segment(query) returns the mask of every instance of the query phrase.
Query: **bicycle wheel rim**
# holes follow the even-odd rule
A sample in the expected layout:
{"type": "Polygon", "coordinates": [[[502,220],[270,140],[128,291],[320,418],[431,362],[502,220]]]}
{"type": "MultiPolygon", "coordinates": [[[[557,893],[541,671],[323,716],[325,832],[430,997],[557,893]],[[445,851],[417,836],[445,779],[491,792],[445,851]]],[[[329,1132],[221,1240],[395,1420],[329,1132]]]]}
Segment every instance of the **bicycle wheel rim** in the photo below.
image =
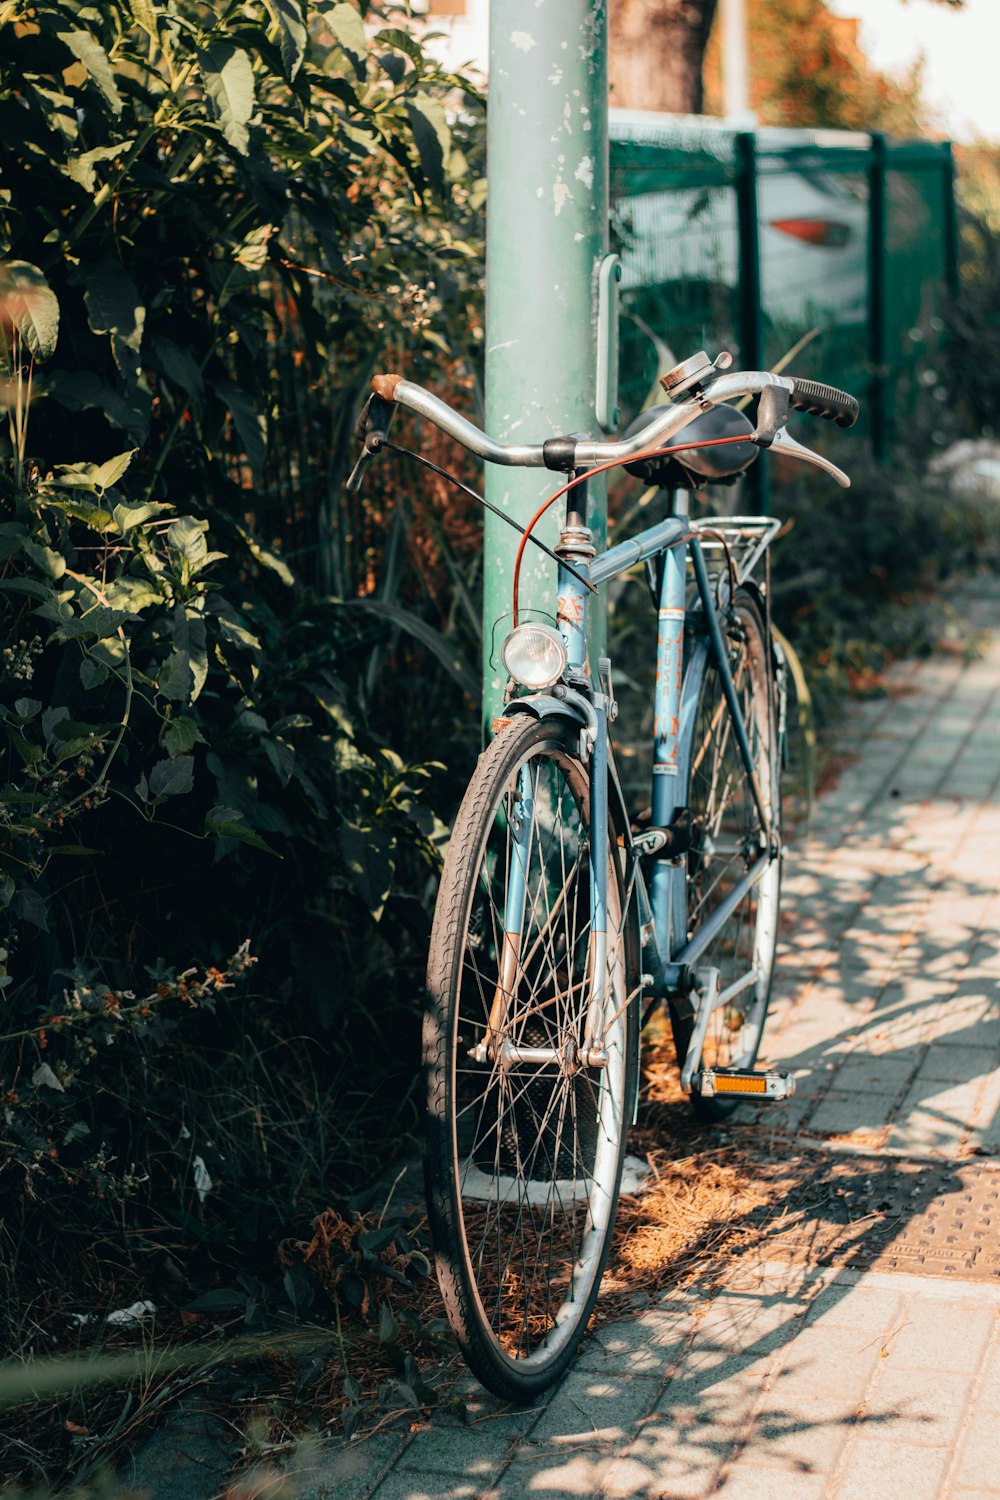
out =
{"type": "Polygon", "coordinates": [[[483,1382],[510,1395],[544,1387],[570,1358],[597,1294],[611,1235],[624,1150],[628,1026],[621,893],[613,860],[609,861],[608,939],[604,966],[612,1021],[603,1040],[609,1059],[603,1069],[579,1065],[598,945],[591,920],[587,773],[562,738],[538,725],[506,732],[518,744],[512,754],[495,745],[493,786],[479,810],[473,859],[465,871],[458,930],[444,973],[428,974],[432,995],[444,979],[448,991],[446,1108],[449,1183],[434,1226],[441,1284],[466,1356],[483,1382]],[[517,964],[500,983],[505,951],[504,919],[514,866],[524,871],[526,894],[517,964]],[[565,1063],[500,1062],[504,1041],[518,1048],[544,1048],[562,1056],[565,1063]],[[491,1026],[498,987],[506,1008],[501,1035],[491,1026]],[[471,1055],[492,1040],[492,1053],[484,1063],[471,1055]],[[530,803],[531,834],[525,837],[526,809],[530,803]]]}
{"type": "MultiPolygon", "coordinates": [[[[687,866],[686,897],[689,933],[701,926],[764,851],[760,819],[726,705],[720,675],[710,663],[702,680],[690,741],[687,802],[693,816],[695,835],[687,866]]],[[[720,991],[755,972],[756,979],[711,1019],[702,1054],[702,1065],[727,1068],[750,1068],[757,1058],[768,1005],[776,944],[780,887],[780,860],[773,859],[698,962],[718,969],[720,991]]],[[[773,716],[770,705],[770,684],[763,630],[756,607],[746,595],[736,595],[737,635],[729,638],[730,663],[764,806],[776,833],[780,819],[773,716]]]]}

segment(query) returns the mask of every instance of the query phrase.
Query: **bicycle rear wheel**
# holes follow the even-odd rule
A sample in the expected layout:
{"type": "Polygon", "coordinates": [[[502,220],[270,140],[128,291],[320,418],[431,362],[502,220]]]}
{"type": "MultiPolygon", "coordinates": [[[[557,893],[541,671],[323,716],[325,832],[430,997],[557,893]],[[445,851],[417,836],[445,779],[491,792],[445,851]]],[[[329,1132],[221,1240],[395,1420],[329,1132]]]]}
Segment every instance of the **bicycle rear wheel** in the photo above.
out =
{"type": "MultiPolygon", "coordinates": [[[[694,835],[687,861],[686,910],[688,936],[704,924],[766,849],[762,826],[715,664],[710,659],[701,678],[691,730],[681,758],[687,769],[686,804],[692,814],[694,835]]],[[[705,1067],[750,1069],[756,1061],[766,1020],[777,939],[780,892],[780,857],[773,859],[758,883],[746,893],[697,964],[718,968],[720,992],[751,975],[751,982],[712,1016],[701,1057],[705,1067]]],[[[780,835],[780,772],[772,671],[763,619],[753,594],[738,589],[726,637],[730,664],[765,809],[774,834],[780,835]]],[[[695,1089],[690,1103],[702,1119],[718,1120],[733,1112],[735,1100],[703,1097],[695,1089]]],[[[683,1066],[693,1030],[693,1019],[671,1008],[678,1062],[683,1066]]]]}
{"type": "Polygon", "coordinates": [[[503,1398],[528,1401],[558,1378],[572,1357],[594,1305],[610,1245],[625,1151],[626,1113],[634,1088],[637,1042],[630,945],[626,940],[621,865],[613,835],[604,851],[590,850],[588,768],[578,759],[579,727],[517,715],[481,758],[457,818],[442,876],[431,941],[424,1046],[428,1094],[428,1196],[437,1272],[450,1321],[470,1367],[484,1384],[503,1398]],[[595,973],[604,977],[604,1066],[583,1054],[595,973]],[[608,862],[607,942],[604,953],[591,918],[591,858],[608,862]]]}

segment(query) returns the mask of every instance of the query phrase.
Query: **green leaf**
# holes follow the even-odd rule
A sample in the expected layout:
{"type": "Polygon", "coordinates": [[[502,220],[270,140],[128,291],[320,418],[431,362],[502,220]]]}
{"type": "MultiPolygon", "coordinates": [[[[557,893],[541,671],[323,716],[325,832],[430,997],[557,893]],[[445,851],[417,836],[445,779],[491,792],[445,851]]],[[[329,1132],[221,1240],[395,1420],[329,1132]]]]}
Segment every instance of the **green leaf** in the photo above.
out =
{"type": "Polygon", "coordinates": [[[19,261],[0,262],[0,302],[3,306],[5,320],[12,324],[36,361],[42,363],[54,353],[58,337],[59,319],[59,305],[42,272],[29,262],[19,261]]]}
{"type": "Polygon", "coordinates": [[[185,794],[193,789],[194,762],[189,755],[160,760],[153,768],[149,778],[148,787],[150,797],[156,802],[170,796],[185,794]]]}
{"type": "Polygon", "coordinates": [[[265,462],[267,427],[265,417],[259,412],[249,396],[230,381],[218,382],[217,391],[230,411],[236,431],[255,477],[259,479],[265,462]]]}
{"type": "Polygon", "coordinates": [[[33,1072],[31,1080],[36,1087],[44,1086],[60,1092],[65,1092],[64,1086],[50,1065],[46,1062],[42,1062],[33,1072]]]}
{"type": "Polygon", "coordinates": [[[439,193],[444,190],[444,169],[450,149],[451,137],[442,102],[422,93],[418,93],[405,106],[422,169],[432,187],[439,193]]]}
{"type": "Polygon", "coordinates": [[[388,1304],[383,1302],[380,1308],[378,1339],[380,1344],[395,1343],[400,1337],[400,1327],[388,1304]]]}
{"type": "Polygon", "coordinates": [[[289,82],[293,81],[301,66],[305,53],[308,34],[304,19],[302,6],[298,0],[263,0],[268,11],[279,30],[279,38],[283,67],[289,82]]]}
{"type": "Polygon", "coordinates": [[[138,614],[151,605],[158,605],[163,602],[160,590],[149,579],[124,577],[105,585],[105,596],[112,608],[132,614],[138,614]]]}
{"type": "Polygon", "coordinates": [[[66,560],[61,554],[34,542],[26,538],[22,543],[22,550],[49,579],[56,581],[64,576],[66,569],[66,560]]]}
{"type": "Polygon", "coordinates": [[[344,52],[350,55],[359,74],[363,73],[368,51],[368,44],[361,16],[356,7],[343,0],[330,10],[323,13],[322,18],[331,31],[335,42],[344,52]]]}
{"type": "Polygon", "coordinates": [[[96,188],[96,175],[94,168],[97,163],[112,160],[122,155],[127,148],[126,142],[98,147],[77,156],[69,157],[63,170],[69,177],[83,187],[86,192],[93,194],[96,188]]]}
{"type": "Polygon", "coordinates": [[[96,486],[101,490],[105,490],[114,486],[127,470],[134,455],[138,450],[134,448],[106,461],[95,469],[94,478],[96,486]]]}
{"type": "Polygon", "coordinates": [[[164,338],[158,338],[152,341],[152,351],[155,359],[164,373],[170,381],[177,385],[194,401],[200,401],[204,393],[204,383],[200,367],[189,351],[179,346],[171,340],[164,338]]]}
{"type": "Polygon", "coordinates": [[[479,692],[479,681],[468,665],[447,639],[419,616],[403,607],[384,600],[365,598],[344,601],[348,607],[359,608],[387,620],[405,631],[421,642],[438,660],[448,673],[471,698],[476,699],[479,692]]]}
{"type": "Polygon", "coordinates": [[[115,506],[112,513],[115,524],[122,535],[126,535],[129,531],[171,508],[168,504],[155,502],[132,504],[120,503],[115,506]]]}
{"type": "Polygon", "coordinates": [[[149,418],[149,401],[145,393],[133,391],[131,402],[109,383],[90,371],[73,370],[56,372],[46,380],[44,392],[69,410],[77,411],[98,408],[110,422],[124,431],[135,442],[142,442],[148,434],[149,418]]]}
{"type": "Polygon", "coordinates": [[[380,920],[392,886],[394,871],[393,855],[395,847],[395,839],[383,837],[378,830],[364,829],[346,820],[340,831],[340,847],[348,870],[353,877],[356,890],[376,923],[380,920]]]}
{"type": "Polygon", "coordinates": [[[181,558],[185,579],[197,573],[204,565],[208,556],[208,548],[205,534],[207,530],[207,522],[191,517],[182,517],[173,523],[168,529],[166,537],[168,548],[181,558]]]}
{"type": "Polygon", "coordinates": [[[263,566],[276,573],[284,584],[288,586],[293,586],[295,582],[295,577],[292,571],[280,556],[262,546],[253,535],[241,526],[237,525],[238,532],[254,559],[263,566]]]}
{"type": "Polygon", "coordinates": [[[104,683],[109,675],[109,670],[106,664],[87,657],[82,662],[80,668],[80,679],[85,690],[89,690],[104,683]]]}
{"type": "Polygon", "coordinates": [[[17,891],[10,904],[11,911],[17,916],[37,927],[43,932],[49,931],[47,902],[37,889],[26,887],[17,891]]]}
{"type": "Polygon", "coordinates": [[[203,688],[207,675],[207,654],[205,620],[197,611],[178,605],[175,610],[171,628],[175,648],[162,666],[157,679],[158,692],[169,699],[194,702],[203,688]]]}
{"type": "Polygon", "coordinates": [[[261,644],[257,636],[252,633],[243,622],[245,615],[241,618],[240,614],[228,600],[216,594],[208,601],[208,608],[217,620],[221,640],[251,653],[256,660],[260,660],[261,644]]]}
{"type": "Polygon", "coordinates": [[[212,1312],[234,1312],[243,1310],[247,1302],[247,1293],[227,1288],[219,1288],[205,1292],[183,1308],[185,1312],[203,1313],[212,1312]]]}
{"type": "Polygon", "coordinates": [[[212,102],[226,141],[241,155],[248,155],[249,137],[247,125],[252,116],[254,104],[254,78],[250,60],[246,53],[227,42],[219,42],[206,49],[198,51],[198,58],[207,93],[212,102]]]}
{"type": "Polygon", "coordinates": [[[90,327],[95,334],[108,334],[136,354],[140,349],[146,310],[142,304],[135,283],[130,275],[114,261],[105,260],[92,269],[81,272],[80,278],[85,286],[85,299],[90,327]]]}
{"type": "Polygon", "coordinates": [[[26,722],[35,717],[42,709],[42,701],[30,698],[18,698],[14,704],[14,710],[20,720],[26,722]]]}
{"type": "Polygon", "coordinates": [[[76,30],[59,30],[58,36],[83,66],[115,114],[121,114],[123,105],[115,80],[111,64],[105,51],[98,39],[90,31],[76,30]]]}
{"type": "Polygon", "coordinates": [[[257,273],[262,272],[269,259],[268,244],[278,230],[276,225],[268,223],[257,227],[248,233],[234,252],[234,259],[246,270],[257,273]]]}
{"type": "Polygon", "coordinates": [[[154,42],[158,42],[158,25],[154,0],[129,0],[129,7],[135,22],[154,42]]]}
{"type": "Polygon", "coordinates": [[[166,721],[160,735],[160,741],[168,755],[173,758],[191,751],[196,743],[206,743],[194,719],[186,716],[179,716],[166,721]]]}
{"type": "Polygon", "coordinates": [[[205,816],[205,833],[220,838],[235,839],[249,844],[271,854],[275,853],[260,835],[247,823],[239,810],[228,806],[218,805],[210,810],[205,816]]]}
{"type": "Polygon", "coordinates": [[[401,51],[419,67],[423,65],[424,59],[420,47],[410,35],[401,29],[386,27],[379,30],[377,34],[377,40],[381,45],[385,45],[401,51]]]}

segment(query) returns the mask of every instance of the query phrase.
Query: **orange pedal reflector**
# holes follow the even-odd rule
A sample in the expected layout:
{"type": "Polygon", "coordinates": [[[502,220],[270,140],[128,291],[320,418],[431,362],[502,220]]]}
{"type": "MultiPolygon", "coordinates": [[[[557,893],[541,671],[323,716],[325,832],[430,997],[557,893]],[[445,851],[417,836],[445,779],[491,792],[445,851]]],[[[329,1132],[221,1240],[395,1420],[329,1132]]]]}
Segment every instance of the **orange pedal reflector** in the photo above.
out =
{"type": "Polygon", "coordinates": [[[769,1101],[790,1097],[795,1091],[795,1079],[792,1073],[775,1071],[759,1072],[750,1070],[729,1072],[708,1068],[700,1071],[693,1080],[694,1086],[706,1099],[719,1094],[752,1096],[769,1101]]]}
{"type": "Polygon", "coordinates": [[[715,1073],[715,1093],[729,1092],[734,1093],[765,1093],[767,1088],[766,1077],[751,1077],[729,1076],[719,1073],[715,1073]]]}

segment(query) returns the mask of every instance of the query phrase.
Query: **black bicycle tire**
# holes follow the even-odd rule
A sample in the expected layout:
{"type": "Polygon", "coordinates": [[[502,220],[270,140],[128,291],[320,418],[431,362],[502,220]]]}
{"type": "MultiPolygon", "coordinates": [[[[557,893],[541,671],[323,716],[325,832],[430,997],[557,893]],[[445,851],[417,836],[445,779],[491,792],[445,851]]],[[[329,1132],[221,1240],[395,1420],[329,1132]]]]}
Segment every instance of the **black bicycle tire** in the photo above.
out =
{"type": "MultiPolygon", "coordinates": [[[[758,778],[769,790],[770,809],[775,833],[781,834],[780,762],[774,682],[775,677],[765,621],[755,595],[745,589],[738,589],[732,608],[740,618],[748,639],[748,657],[752,658],[753,696],[759,723],[762,716],[767,727],[767,782],[761,775],[762,766],[758,764],[758,778]]],[[[756,1022],[756,1037],[741,1066],[753,1067],[758,1057],[769,1008],[780,904],[781,857],[775,860],[772,929],[767,938],[769,947],[766,980],[762,995],[758,993],[759,1016],[756,1022]]],[[[700,719],[699,707],[707,694],[721,687],[714,663],[710,659],[701,678],[698,691],[698,706],[691,716],[690,741],[682,750],[681,761],[688,771],[682,801],[698,818],[697,798],[691,788],[692,746],[700,719]]],[[[717,1123],[731,1116],[739,1101],[735,1099],[703,1096],[694,1088],[688,1099],[696,1115],[706,1123],[717,1123]]],[[[694,1026],[694,1018],[686,1007],[671,1001],[670,1013],[678,1066],[683,1067],[694,1026]]],[[[690,913],[692,884],[689,864],[685,895],[686,910],[690,913]]],[[[702,962],[712,962],[710,950],[702,962]]],[[[758,904],[757,921],[762,920],[758,904]]]]}
{"type": "MultiPolygon", "coordinates": [[[[628,1004],[624,1013],[624,1082],[619,1108],[621,1126],[614,1164],[612,1207],[592,1280],[584,1290],[579,1311],[565,1321],[573,1324],[551,1361],[539,1359],[528,1370],[501,1347],[486,1317],[475,1281],[462,1209],[456,1122],[457,1086],[455,1077],[462,959],[480,861],[488,842],[494,810],[521,757],[534,748],[552,744],[586,776],[578,755],[580,725],[517,715],[481,756],[456,819],[437,899],[429,954],[424,1039],[424,1063],[427,1097],[425,1166],[428,1204],[437,1275],[448,1319],[468,1365],[483,1384],[501,1398],[527,1404],[558,1380],[573,1358],[597,1298],[613,1234],[638,1057],[637,1001],[628,1004]]],[[[631,996],[638,980],[638,950],[622,912],[625,995],[631,996]]],[[[614,830],[609,837],[608,859],[620,901],[624,907],[624,883],[614,830]]]]}

